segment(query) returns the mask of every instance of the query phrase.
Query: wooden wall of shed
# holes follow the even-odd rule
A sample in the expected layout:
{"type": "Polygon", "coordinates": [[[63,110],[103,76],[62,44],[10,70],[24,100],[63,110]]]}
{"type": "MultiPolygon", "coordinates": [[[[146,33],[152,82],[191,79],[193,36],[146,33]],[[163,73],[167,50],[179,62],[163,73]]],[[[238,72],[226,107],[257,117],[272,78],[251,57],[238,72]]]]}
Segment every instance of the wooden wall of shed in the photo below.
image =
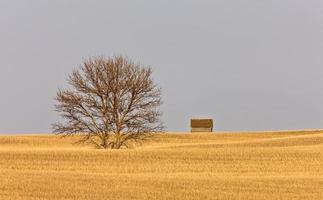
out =
{"type": "Polygon", "coordinates": [[[199,132],[211,132],[214,130],[211,128],[191,128],[191,132],[193,133],[196,132],[194,133],[199,132]]]}

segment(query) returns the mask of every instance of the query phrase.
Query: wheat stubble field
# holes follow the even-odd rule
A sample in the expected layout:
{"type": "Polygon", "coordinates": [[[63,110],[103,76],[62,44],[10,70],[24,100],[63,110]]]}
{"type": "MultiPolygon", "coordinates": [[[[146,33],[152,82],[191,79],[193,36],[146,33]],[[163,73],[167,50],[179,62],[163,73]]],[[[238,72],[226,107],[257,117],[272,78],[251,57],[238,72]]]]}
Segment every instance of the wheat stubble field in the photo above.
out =
{"type": "Polygon", "coordinates": [[[73,143],[78,138],[60,138],[54,135],[0,135],[0,199],[184,199],[313,199],[323,199],[323,132],[317,131],[295,132],[237,133],[200,134],[165,134],[156,136],[152,141],[146,142],[134,149],[120,150],[97,150],[92,147],[73,143]]]}

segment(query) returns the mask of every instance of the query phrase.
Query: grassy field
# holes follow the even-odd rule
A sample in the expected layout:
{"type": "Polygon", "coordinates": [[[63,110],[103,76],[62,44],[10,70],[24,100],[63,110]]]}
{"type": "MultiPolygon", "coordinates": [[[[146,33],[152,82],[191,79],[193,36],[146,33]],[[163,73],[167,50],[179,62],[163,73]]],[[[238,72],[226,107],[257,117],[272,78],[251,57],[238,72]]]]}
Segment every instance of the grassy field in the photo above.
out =
{"type": "Polygon", "coordinates": [[[0,199],[184,199],[298,199],[323,199],[323,132],[317,131],[300,131],[296,132],[236,133],[201,134],[171,134],[157,135],[152,141],[146,142],[136,148],[125,150],[97,150],[90,146],[73,144],[77,138],[66,138],[62,139],[53,135],[17,135],[13,136],[5,135],[0,136],[0,199]]]}

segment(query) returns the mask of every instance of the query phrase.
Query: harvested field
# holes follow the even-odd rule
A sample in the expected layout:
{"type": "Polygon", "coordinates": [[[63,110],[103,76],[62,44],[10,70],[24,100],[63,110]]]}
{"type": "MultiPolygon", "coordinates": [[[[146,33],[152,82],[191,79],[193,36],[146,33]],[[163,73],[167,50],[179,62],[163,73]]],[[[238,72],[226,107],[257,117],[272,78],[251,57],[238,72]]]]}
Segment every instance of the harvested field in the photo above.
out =
{"type": "Polygon", "coordinates": [[[202,134],[174,134],[170,133],[156,136],[153,140],[146,142],[132,149],[114,150],[99,150],[87,145],[73,144],[78,138],[62,138],[52,135],[0,135],[0,199],[193,199],[323,199],[323,131],[297,131],[295,132],[237,133],[202,134]]]}

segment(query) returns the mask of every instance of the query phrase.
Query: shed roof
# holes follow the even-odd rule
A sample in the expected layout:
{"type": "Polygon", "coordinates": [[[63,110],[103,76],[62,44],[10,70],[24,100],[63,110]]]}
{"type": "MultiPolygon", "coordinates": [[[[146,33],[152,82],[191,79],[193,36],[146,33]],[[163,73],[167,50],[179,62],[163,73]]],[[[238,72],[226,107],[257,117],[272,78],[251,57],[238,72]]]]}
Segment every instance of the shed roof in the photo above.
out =
{"type": "Polygon", "coordinates": [[[191,119],[191,128],[212,128],[213,126],[213,119],[191,119]]]}

